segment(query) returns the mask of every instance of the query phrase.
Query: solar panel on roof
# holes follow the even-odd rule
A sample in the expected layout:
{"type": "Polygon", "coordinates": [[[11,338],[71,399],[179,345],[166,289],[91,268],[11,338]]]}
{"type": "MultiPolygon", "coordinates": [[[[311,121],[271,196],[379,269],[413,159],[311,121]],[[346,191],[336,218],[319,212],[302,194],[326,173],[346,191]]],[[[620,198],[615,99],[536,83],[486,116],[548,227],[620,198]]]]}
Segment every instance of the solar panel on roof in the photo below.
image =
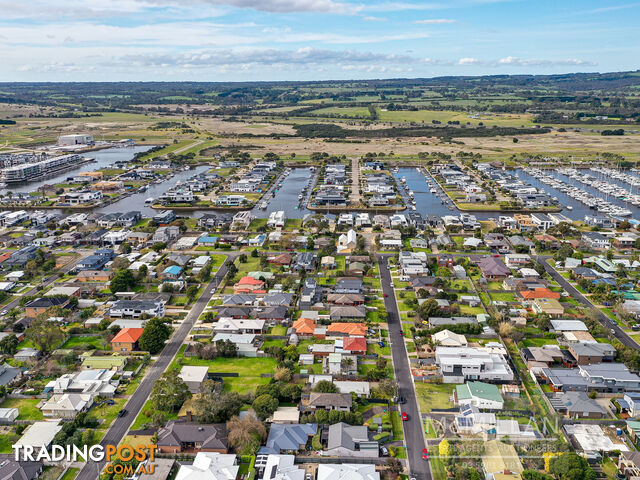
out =
{"type": "Polygon", "coordinates": [[[472,414],[472,409],[471,405],[464,405],[460,407],[460,410],[461,414],[466,416],[472,414]]]}
{"type": "Polygon", "coordinates": [[[457,422],[460,427],[472,427],[474,423],[473,418],[467,417],[457,417],[457,422]]]}

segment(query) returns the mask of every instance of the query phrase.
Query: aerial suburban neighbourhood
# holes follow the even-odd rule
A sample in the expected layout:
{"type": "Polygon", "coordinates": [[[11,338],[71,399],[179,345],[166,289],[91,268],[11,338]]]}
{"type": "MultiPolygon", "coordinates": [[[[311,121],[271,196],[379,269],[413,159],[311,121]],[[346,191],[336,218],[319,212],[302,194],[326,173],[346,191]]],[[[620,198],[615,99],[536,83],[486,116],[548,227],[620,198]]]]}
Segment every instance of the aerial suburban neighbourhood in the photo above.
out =
{"type": "Polygon", "coordinates": [[[71,2],[36,0],[28,5],[7,2],[0,24],[0,349],[0,480],[640,480],[640,87],[637,3],[586,1],[576,9],[537,2],[454,0],[445,3],[332,0],[246,0],[71,2]]]}

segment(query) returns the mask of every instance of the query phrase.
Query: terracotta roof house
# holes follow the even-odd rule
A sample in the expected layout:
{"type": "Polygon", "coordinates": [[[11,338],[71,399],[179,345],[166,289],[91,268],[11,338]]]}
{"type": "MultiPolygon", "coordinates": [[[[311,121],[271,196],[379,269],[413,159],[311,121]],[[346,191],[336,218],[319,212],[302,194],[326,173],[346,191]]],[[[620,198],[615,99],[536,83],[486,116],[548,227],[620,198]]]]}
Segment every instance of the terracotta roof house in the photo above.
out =
{"type": "Polygon", "coordinates": [[[362,323],[340,322],[336,322],[328,326],[327,331],[327,336],[336,336],[365,337],[367,332],[366,324],[362,323]]]}
{"type": "Polygon", "coordinates": [[[227,432],[225,424],[203,424],[171,420],[162,428],[157,432],[158,438],[157,444],[158,450],[162,453],[211,452],[228,453],[227,438],[227,432]]]}
{"type": "Polygon", "coordinates": [[[365,355],[367,350],[367,343],[365,337],[348,337],[343,340],[343,350],[347,353],[355,354],[360,355],[365,355]]]}
{"type": "Polygon", "coordinates": [[[505,278],[511,275],[511,271],[504,263],[500,258],[492,257],[483,257],[477,262],[480,269],[485,278],[490,279],[498,279],[505,278]]]}
{"type": "Polygon", "coordinates": [[[285,266],[289,266],[291,263],[293,256],[287,253],[283,253],[283,254],[278,255],[270,259],[269,258],[269,263],[272,263],[278,265],[285,266]]]}
{"type": "Polygon", "coordinates": [[[316,323],[315,320],[306,318],[300,318],[293,323],[293,328],[298,336],[312,336],[314,331],[316,327],[316,323]]]}
{"type": "Polygon", "coordinates": [[[517,295],[523,299],[527,300],[528,299],[549,298],[558,300],[561,296],[560,293],[552,291],[548,288],[536,288],[532,290],[517,291],[517,295]]]}
{"type": "Polygon", "coordinates": [[[131,352],[138,349],[138,345],[137,343],[144,330],[143,328],[123,328],[111,341],[111,346],[114,351],[131,352]]]}
{"type": "Polygon", "coordinates": [[[265,286],[265,282],[255,278],[249,276],[245,276],[240,279],[234,286],[234,294],[245,293],[266,293],[265,286]]]}

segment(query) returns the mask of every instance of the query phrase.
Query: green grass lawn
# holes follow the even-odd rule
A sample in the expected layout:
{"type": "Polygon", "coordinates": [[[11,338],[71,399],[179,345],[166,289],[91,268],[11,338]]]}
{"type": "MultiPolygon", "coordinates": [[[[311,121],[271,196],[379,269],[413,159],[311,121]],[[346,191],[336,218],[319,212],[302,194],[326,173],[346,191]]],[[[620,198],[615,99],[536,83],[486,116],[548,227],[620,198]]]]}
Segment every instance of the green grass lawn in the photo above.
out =
{"type": "Polygon", "coordinates": [[[261,374],[268,373],[274,373],[277,365],[276,360],[270,357],[256,358],[217,358],[213,360],[207,360],[188,357],[183,357],[183,365],[189,365],[208,366],[210,372],[229,373],[238,373],[239,377],[224,377],[225,390],[230,391],[236,391],[240,393],[246,393],[254,390],[259,385],[269,383],[270,377],[261,377],[261,374]]]}
{"type": "Polygon", "coordinates": [[[394,440],[400,440],[400,441],[404,439],[403,431],[403,427],[399,412],[394,411],[390,413],[390,417],[391,421],[394,440]]]}
{"type": "Polygon", "coordinates": [[[42,420],[43,418],[42,412],[37,407],[37,405],[40,401],[40,399],[15,399],[7,398],[0,406],[0,408],[18,408],[19,412],[18,420],[42,420]]]}
{"type": "Polygon", "coordinates": [[[505,292],[503,293],[489,293],[491,300],[496,301],[503,301],[510,302],[515,301],[515,294],[510,292],[505,292]]]}
{"type": "Polygon", "coordinates": [[[526,348],[531,347],[541,347],[544,345],[557,345],[558,341],[554,338],[524,338],[521,343],[522,347],[526,348]]]}
{"type": "Polygon", "coordinates": [[[4,435],[0,435],[0,453],[4,454],[13,453],[12,446],[20,437],[14,434],[8,434],[4,435]]]}
{"type": "Polygon", "coordinates": [[[269,332],[269,334],[273,335],[277,335],[281,336],[286,335],[287,329],[287,327],[281,325],[277,325],[277,326],[272,327],[269,332]]]}
{"type": "Polygon", "coordinates": [[[448,384],[435,384],[416,382],[415,386],[421,411],[423,413],[429,413],[432,409],[449,408],[453,406],[449,400],[456,385],[448,384]]]}
{"type": "Polygon", "coordinates": [[[434,480],[446,480],[447,476],[443,461],[439,456],[430,455],[430,459],[432,474],[434,480]]]}
{"type": "Polygon", "coordinates": [[[86,350],[88,345],[96,349],[100,350],[104,350],[109,349],[103,337],[99,336],[81,336],[79,337],[72,337],[67,340],[60,348],[65,349],[82,348],[86,350]]]}
{"type": "Polygon", "coordinates": [[[74,480],[76,477],[80,469],[78,468],[69,468],[62,477],[61,480],[74,480]]]}

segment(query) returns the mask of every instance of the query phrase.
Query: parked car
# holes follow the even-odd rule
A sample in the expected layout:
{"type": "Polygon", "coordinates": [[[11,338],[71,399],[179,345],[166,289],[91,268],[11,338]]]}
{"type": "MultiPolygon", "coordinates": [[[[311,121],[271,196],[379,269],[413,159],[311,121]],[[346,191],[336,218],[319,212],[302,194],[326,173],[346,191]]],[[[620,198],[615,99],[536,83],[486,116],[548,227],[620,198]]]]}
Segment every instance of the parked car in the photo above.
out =
{"type": "Polygon", "coordinates": [[[424,460],[428,460],[429,459],[428,452],[427,448],[423,448],[422,453],[422,457],[424,460]]]}
{"type": "Polygon", "coordinates": [[[382,446],[380,448],[380,456],[388,456],[389,454],[388,449],[386,447],[382,446]]]}
{"type": "Polygon", "coordinates": [[[401,415],[403,421],[408,421],[408,416],[406,412],[402,412],[401,415]]]}

